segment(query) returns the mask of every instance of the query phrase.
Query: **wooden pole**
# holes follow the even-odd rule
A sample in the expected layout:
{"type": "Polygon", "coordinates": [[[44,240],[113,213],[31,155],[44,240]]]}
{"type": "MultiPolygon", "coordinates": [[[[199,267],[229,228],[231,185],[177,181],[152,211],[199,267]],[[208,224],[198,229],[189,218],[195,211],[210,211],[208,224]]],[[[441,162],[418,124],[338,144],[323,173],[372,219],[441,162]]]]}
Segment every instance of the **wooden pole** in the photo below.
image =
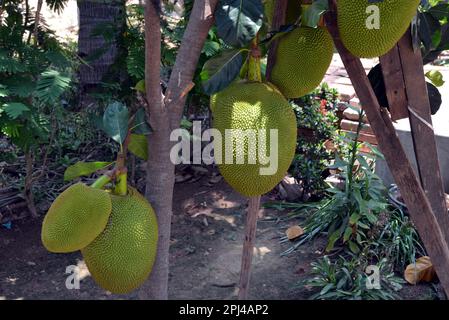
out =
{"type": "Polygon", "coordinates": [[[245,229],[245,236],[243,246],[243,250],[241,266],[239,291],[238,296],[238,300],[245,300],[248,298],[248,294],[250,279],[251,267],[253,255],[256,236],[257,223],[261,197],[257,196],[255,197],[250,197],[249,200],[247,215],[245,229]]]}
{"type": "Polygon", "coordinates": [[[360,59],[355,57],[348,51],[340,40],[337,23],[336,6],[334,0],[329,0],[331,10],[326,16],[326,23],[341,57],[372,128],[378,140],[380,148],[384,155],[395,180],[400,190],[412,219],[417,228],[432,261],[445,292],[449,295],[449,248],[443,233],[433,212],[429,201],[409,161],[397,135],[395,129],[387,112],[381,108],[368,79],[360,59]]]}

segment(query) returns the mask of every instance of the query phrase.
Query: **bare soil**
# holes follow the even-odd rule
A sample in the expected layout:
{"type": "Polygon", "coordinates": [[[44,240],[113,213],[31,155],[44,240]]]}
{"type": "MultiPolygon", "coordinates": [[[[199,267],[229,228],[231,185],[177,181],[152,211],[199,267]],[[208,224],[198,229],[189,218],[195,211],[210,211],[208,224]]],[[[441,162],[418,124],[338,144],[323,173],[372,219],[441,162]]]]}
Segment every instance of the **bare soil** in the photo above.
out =
{"type": "MultiPolygon", "coordinates": [[[[170,256],[170,271],[169,298],[174,299],[235,299],[237,295],[246,203],[246,199],[237,194],[223,180],[212,187],[205,185],[203,179],[194,183],[177,184],[175,190],[172,241],[170,256]]],[[[71,254],[53,254],[46,251],[41,244],[40,233],[42,219],[28,220],[13,224],[11,231],[0,226],[0,299],[137,299],[136,292],[126,295],[113,295],[99,288],[91,278],[79,252],[71,254]],[[82,278],[79,290],[66,288],[66,266],[76,265],[78,274],[82,278]]],[[[287,248],[286,244],[280,245],[279,239],[290,225],[298,223],[294,221],[276,223],[272,221],[265,221],[269,217],[281,217],[286,214],[271,210],[263,209],[260,213],[252,275],[250,299],[307,299],[312,294],[308,288],[296,286],[298,282],[310,276],[310,263],[319,257],[325,245],[320,239],[290,255],[281,258],[280,253],[287,248]]],[[[425,286],[403,288],[403,297],[407,299],[432,299],[431,289],[425,286]]],[[[263,201],[271,200],[266,196],[263,201]]]]}

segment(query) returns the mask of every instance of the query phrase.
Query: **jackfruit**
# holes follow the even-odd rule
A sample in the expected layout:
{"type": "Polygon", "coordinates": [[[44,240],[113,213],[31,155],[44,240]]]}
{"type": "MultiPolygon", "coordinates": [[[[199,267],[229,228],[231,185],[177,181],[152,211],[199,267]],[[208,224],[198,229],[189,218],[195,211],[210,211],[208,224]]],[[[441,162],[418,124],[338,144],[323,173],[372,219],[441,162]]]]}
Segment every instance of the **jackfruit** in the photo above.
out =
{"type": "Polygon", "coordinates": [[[272,84],[254,82],[240,81],[232,84],[224,90],[212,96],[211,100],[214,106],[213,119],[214,128],[220,132],[222,139],[221,147],[215,139],[215,158],[220,172],[226,181],[237,191],[245,196],[252,196],[261,195],[270,191],[283,179],[291,163],[295,153],[297,129],[296,118],[292,109],[288,102],[272,84]],[[277,140],[271,142],[270,129],[277,130],[277,140]],[[267,161],[262,157],[273,155],[272,161],[267,161]],[[234,135],[235,141],[229,139],[229,132],[234,135]],[[246,130],[252,130],[256,139],[250,139],[252,132],[246,130]],[[221,160],[217,155],[217,150],[221,150],[221,160]],[[271,172],[264,171],[271,167],[271,172]],[[228,158],[232,157],[232,161],[228,158]]]}
{"type": "Polygon", "coordinates": [[[338,24],[341,40],[347,49],[356,56],[364,58],[371,58],[383,55],[390,51],[405,33],[417,11],[420,0],[384,0],[383,2],[371,3],[367,0],[337,0],[338,24]],[[376,25],[377,21],[381,23],[376,25]]]}
{"type": "Polygon", "coordinates": [[[102,190],[92,188],[81,183],[77,183],[68,188],[55,199],[48,211],[43,221],[41,235],[41,239],[44,246],[48,251],[59,253],[64,253],[76,251],[86,246],[96,238],[104,229],[108,221],[112,207],[110,195],[102,190]]]}
{"type": "Polygon", "coordinates": [[[146,280],[150,273],[156,256],[158,237],[158,229],[156,216],[151,206],[139,192],[130,186],[126,196],[111,195],[112,201],[112,212],[106,228],[96,239],[81,251],[87,266],[94,280],[103,288],[111,292],[120,294],[127,293],[137,288],[146,280]]]}
{"type": "Polygon", "coordinates": [[[312,91],[320,84],[332,60],[333,54],[333,40],[327,29],[319,27],[318,28],[300,27],[290,32],[281,38],[279,42],[277,51],[276,62],[273,68],[270,81],[277,86],[286,98],[299,98],[312,91]]]}
{"type": "MultiPolygon", "coordinates": [[[[288,0],[286,16],[285,24],[287,25],[290,24],[294,24],[298,19],[301,14],[302,9],[300,0],[288,0]]],[[[264,11],[269,25],[271,26],[272,24],[274,12],[276,4],[276,0],[265,0],[264,3],[264,11]]]]}

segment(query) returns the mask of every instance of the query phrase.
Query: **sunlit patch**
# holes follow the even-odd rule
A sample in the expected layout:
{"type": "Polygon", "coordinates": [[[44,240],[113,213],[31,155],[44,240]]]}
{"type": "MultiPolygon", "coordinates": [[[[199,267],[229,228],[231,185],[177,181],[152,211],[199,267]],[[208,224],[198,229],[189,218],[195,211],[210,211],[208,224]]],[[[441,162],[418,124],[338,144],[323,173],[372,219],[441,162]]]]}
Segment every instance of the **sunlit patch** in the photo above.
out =
{"type": "Polygon", "coordinates": [[[18,278],[7,277],[5,280],[6,280],[6,282],[14,285],[18,279],[18,278]]]}
{"type": "Polygon", "coordinates": [[[192,215],[192,218],[195,218],[203,215],[212,218],[217,221],[224,221],[230,224],[231,226],[236,227],[235,221],[235,217],[233,216],[219,214],[212,212],[211,208],[206,210],[193,214],[195,215],[192,215]]]}
{"type": "Polygon", "coordinates": [[[215,201],[214,200],[213,205],[214,207],[224,209],[231,208],[235,208],[240,206],[240,203],[236,201],[232,201],[223,199],[219,199],[215,201]]]}
{"type": "Polygon", "coordinates": [[[264,247],[254,247],[254,255],[257,257],[263,258],[266,254],[270,253],[272,250],[267,247],[263,246],[264,247]]]}
{"type": "Polygon", "coordinates": [[[76,267],[74,271],[76,275],[77,279],[82,280],[87,277],[90,276],[90,273],[84,260],[79,260],[76,267]]]}

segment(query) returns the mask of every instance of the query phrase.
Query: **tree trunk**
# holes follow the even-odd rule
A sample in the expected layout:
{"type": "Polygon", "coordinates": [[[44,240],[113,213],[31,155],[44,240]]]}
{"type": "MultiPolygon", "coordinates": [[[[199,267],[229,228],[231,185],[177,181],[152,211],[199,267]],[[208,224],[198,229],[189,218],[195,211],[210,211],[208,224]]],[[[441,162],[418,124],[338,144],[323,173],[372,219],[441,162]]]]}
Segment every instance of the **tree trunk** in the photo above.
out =
{"type": "Polygon", "coordinates": [[[209,30],[213,23],[213,13],[218,0],[196,0],[183,39],[170,79],[166,93],[166,97],[162,96],[160,73],[161,49],[160,14],[158,6],[159,0],[147,0],[145,11],[146,73],[145,81],[146,87],[146,96],[148,104],[147,112],[154,132],[148,137],[149,153],[147,172],[146,196],[155,210],[158,220],[159,234],[158,253],[150,278],[139,290],[139,299],[168,299],[169,254],[173,192],[174,186],[174,165],[170,158],[170,153],[173,143],[169,141],[171,131],[179,127],[183,109],[188,92],[192,89],[193,85],[192,81],[198,60],[209,30]]]}
{"type": "Polygon", "coordinates": [[[111,73],[111,67],[119,56],[121,48],[120,44],[123,32],[126,27],[125,15],[126,13],[126,0],[78,0],[79,20],[79,33],[78,46],[79,56],[84,60],[88,61],[88,65],[82,64],[79,69],[80,95],[79,105],[83,107],[94,101],[90,94],[100,91],[98,85],[103,81],[106,76],[112,81],[117,82],[122,82],[123,75],[115,71],[111,73]],[[99,35],[93,36],[92,33],[97,28],[104,24],[110,24],[118,28],[115,39],[110,43],[106,42],[103,36],[99,35]]]}

